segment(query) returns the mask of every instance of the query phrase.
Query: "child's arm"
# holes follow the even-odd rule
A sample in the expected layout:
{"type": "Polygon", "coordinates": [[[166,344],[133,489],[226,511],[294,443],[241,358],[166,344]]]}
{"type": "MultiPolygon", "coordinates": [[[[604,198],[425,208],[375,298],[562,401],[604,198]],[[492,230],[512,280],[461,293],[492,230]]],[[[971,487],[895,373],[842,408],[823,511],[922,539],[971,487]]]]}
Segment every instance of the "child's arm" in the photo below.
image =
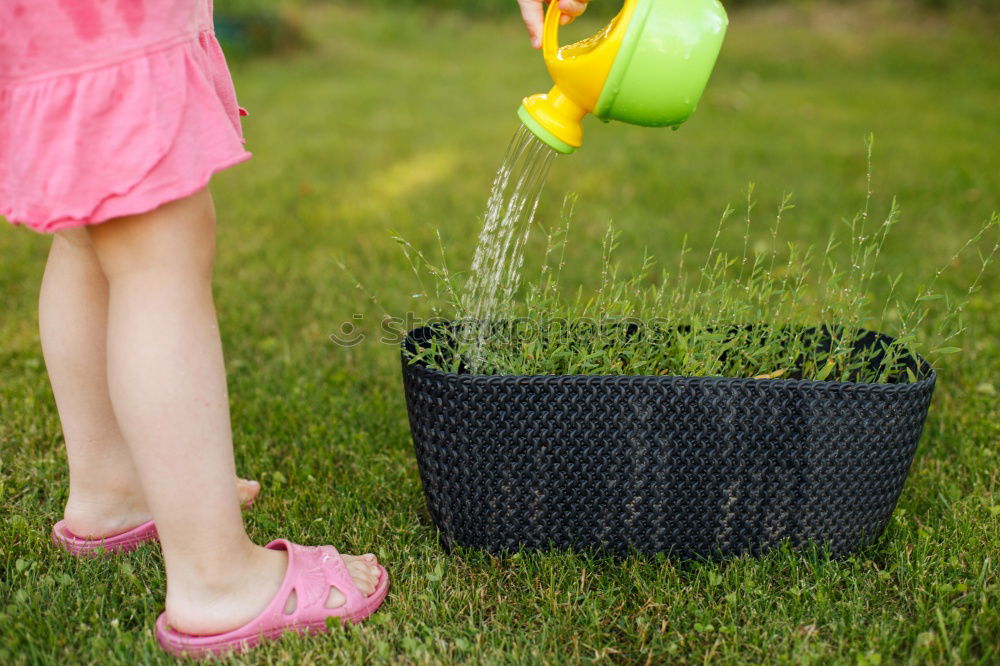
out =
{"type": "MultiPolygon", "coordinates": [[[[544,10],[542,5],[547,0],[517,0],[521,10],[521,14],[530,36],[532,47],[536,49],[541,47],[544,10]]],[[[558,0],[560,9],[565,13],[561,20],[561,25],[567,24],[585,11],[589,0],[558,0]]]]}

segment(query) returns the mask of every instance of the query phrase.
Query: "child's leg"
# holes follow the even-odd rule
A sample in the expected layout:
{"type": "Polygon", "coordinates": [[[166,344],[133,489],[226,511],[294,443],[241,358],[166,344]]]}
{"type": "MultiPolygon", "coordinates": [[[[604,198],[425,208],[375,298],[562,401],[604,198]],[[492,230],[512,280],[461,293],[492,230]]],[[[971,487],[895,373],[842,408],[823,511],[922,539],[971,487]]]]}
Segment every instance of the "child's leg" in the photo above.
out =
{"type": "MultiPolygon", "coordinates": [[[[176,629],[190,633],[216,633],[238,627],[256,616],[275,594],[284,575],[287,555],[255,546],[246,535],[232,478],[234,466],[225,371],[211,287],[211,276],[215,245],[213,205],[207,189],[146,214],[114,220],[91,228],[89,233],[110,288],[108,339],[108,379],[115,415],[131,451],[160,535],[167,572],[167,615],[176,629]]],[[[365,559],[347,557],[348,567],[363,594],[372,593],[379,571],[365,559]]],[[[343,603],[342,594],[333,592],[330,604],[343,603]]]]}
{"type": "MultiPolygon", "coordinates": [[[[70,469],[70,491],[65,514],[68,529],[79,537],[96,538],[122,532],[150,519],[150,514],[130,453],[116,421],[108,393],[106,356],[108,303],[108,286],[86,229],[72,229],[57,233],[51,247],[41,287],[39,302],[40,335],[47,369],[60,416],[70,469]]],[[[250,500],[260,491],[256,482],[238,480],[237,485],[242,500],[250,500]]]]}
{"type": "Polygon", "coordinates": [[[52,243],[41,287],[39,306],[40,336],[47,369],[63,429],[70,469],[70,491],[65,513],[68,529],[80,537],[101,537],[124,531],[149,520],[150,515],[132,459],[114,416],[107,390],[105,349],[106,345],[107,284],[85,230],[75,229],[58,233],[52,243]]]}

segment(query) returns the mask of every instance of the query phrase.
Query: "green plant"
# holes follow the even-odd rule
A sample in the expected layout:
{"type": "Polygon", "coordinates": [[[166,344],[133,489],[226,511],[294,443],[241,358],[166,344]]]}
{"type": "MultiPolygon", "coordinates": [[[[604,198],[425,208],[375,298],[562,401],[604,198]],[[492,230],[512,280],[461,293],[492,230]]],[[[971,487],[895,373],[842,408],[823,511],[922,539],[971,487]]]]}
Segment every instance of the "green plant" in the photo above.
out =
{"type": "MultiPolygon", "coordinates": [[[[908,298],[901,293],[903,274],[883,276],[877,264],[888,235],[900,219],[896,201],[877,225],[871,220],[872,137],[868,139],[866,194],[862,210],[845,223],[848,234],[846,264],[837,258],[838,236],[832,233],[821,254],[780,240],[782,217],[794,207],[789,194],[782,199],[762,250],[752,236],[753,184],[747,190],[742,254],[733,256],[719,249],[718,241],[735,210],[728,206],[722,215],[706,259],[693,277],[685,270],[686,242],[673,275],[665,271],[653,280],[654,259],[647,254],[636,269],[627,274],[613,258],[619,235],[610,227],[603,240],[600,284],[595,294],[564,293],[560,284],[572,207],[564,211],[562,225],[549,232],[540,275],[526,285],[523,303],[511,295],[500,302],[487,320],[474,320],[472,304],[443,257],[436,265],[405,239],[397,237],[416,277],[430,275],[437,301],[445,304],[434,311],[435,319],[449,321],[430,345],[415,352],[410,359],[442,371],[505,375],[572,374],[674,375],[802,379],[866,382],[916,382],[930,371],[919,355],[934,363],[943,355],[960,351],[953,342],[963,332],[962,313],[1000,247],[998,242],[979,255],[980,270],[961,301],[956,302],[938,286],[944,267],[908,298]],[[878,301],[872,295],[874,281],[883,278],[888,281],[888,296],[878,301]],[[870,330],[893,332],[893,342],[871,340],[870,330]]],[[[952,258],[977,245],[1000,223],[996,214],[952,258]]]]}

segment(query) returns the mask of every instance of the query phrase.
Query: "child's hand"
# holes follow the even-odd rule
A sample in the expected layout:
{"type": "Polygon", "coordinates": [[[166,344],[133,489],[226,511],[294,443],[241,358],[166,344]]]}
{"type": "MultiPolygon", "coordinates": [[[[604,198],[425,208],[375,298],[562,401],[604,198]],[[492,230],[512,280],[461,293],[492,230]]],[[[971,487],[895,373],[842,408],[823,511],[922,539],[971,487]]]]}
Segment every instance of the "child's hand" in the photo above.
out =
{"type": "MultiPolygon", "coordinates": [[[[544,14],[543,3],[548,0],[517,0],[521,10],[521,14],[530,36],[532,47],[538,50],[541,46],[544,14]]],[[[565,14],[561,17],[560,24],[565,25],[584,12],[590,0],[552,0],[559,2],[559,8],[565,14]]]]}

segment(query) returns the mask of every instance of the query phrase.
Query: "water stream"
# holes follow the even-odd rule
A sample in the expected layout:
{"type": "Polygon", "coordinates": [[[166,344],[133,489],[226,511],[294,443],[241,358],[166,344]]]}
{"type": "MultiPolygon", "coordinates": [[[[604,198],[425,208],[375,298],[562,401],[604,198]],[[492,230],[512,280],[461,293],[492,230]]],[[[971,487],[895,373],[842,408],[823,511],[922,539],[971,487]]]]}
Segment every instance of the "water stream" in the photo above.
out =
{"type": "Polygon", "coordinates": [[[503,318],[508,313],[520,282],[524,248],[539,200],[555,152],[522,125],[515,133],[509,145],[504,159],[493,181],[480,234],[464,296],[467,320],[459,331],[469,345],[466,363],[470,372],[479,373],[482,365],[482,348],[491,323],[503,318]]]}

